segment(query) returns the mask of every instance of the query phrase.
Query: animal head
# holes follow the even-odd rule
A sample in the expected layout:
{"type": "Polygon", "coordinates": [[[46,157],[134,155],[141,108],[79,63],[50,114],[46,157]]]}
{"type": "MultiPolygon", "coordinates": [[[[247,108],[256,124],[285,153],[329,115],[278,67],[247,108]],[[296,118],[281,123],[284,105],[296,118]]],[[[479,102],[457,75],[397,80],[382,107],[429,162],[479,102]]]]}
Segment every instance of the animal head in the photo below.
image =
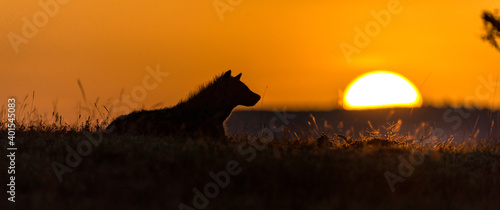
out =
{"type": "Polygon", "coordinates": [[[231,70],[229,70],[223,74],[222,79],[226,93],[226,96],[229,101],[235,105],[253,106],[260,100],[260,96],[249,89],[241,80],[241,73],[234,77],[231,76],[231,70]]]}

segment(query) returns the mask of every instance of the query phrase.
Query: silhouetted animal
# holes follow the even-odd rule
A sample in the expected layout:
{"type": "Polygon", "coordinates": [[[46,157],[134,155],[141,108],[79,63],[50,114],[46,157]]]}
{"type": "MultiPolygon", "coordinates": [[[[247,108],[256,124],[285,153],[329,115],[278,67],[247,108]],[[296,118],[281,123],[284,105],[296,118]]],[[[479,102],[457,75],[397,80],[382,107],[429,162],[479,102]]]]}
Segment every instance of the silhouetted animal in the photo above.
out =
{"type": "Polygon", "coordinates": [[[114,120],[108,127],[113,133],[125,134],[167,136],[171,136],[221,138],[225,138],[225,133],[223,123],[237,105],[253,106],[260,100],[260,96],[249,89],[244,83],[240,81],[241,73],[235,77],[231,77],[231,69],[217,77],[212,81],[205,85],[201,86],[198,92],[192,95],[186,100],[179,103],[174,107],[155,110],[148,110],[136,111],[129,114],[121,116],[114,120]]]}

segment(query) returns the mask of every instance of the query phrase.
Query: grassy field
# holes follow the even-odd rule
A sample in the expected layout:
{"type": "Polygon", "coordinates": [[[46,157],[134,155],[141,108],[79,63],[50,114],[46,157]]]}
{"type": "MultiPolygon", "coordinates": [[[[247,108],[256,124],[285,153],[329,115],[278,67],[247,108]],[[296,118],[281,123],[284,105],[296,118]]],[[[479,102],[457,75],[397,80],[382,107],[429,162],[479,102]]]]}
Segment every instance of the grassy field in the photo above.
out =
{"type": "MultiPolygon", "coordinates": [[[[423,144],[417,141],[410,141],[392,133],[389,139],[374,138],[368,133],[364,138],[354,139],[349,143],[341,137],[331,136],[319,140],[309,137],[292,140],[285,138],[264,140],[245,136],[234,136],[226,142],[203,139],[179,139],[138,136],[116,135],[97,130],[88,123],[72,126],[31,122],[18,130],[16,138],[16,201],[14,205],[4,196],[0,206],[19,209],[344,209],[417,209],[421,208],[474,209],[497,209],[500,204],[500,145],[498,140],[486,139],[457,145],[446,141],[439,144],[423,144]],[[92,136],[87,130],[93,130],[92,136]]],[[[4,157],[0,164],[3,187],[9,178],[6,172],[9,163],[4,157]]],[[[4,127],[0,133],[2,139],[6,139],[6,131],[4,127]]],[[[1,145],[1,151],[6,151],[7,143],[1,145]]]]}

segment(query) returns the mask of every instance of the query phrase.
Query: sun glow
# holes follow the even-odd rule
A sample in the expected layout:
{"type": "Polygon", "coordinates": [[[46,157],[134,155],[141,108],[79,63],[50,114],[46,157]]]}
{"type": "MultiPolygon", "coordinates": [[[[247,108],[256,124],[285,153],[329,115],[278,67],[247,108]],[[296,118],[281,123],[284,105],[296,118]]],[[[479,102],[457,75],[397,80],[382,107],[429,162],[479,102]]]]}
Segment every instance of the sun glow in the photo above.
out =
{"type": "Polygon", "coordinates": [[[417,88],[407,79],[399,74],[387,71],[375,71],[363,75],[357,78],[347,87],[343,102],[343,107],[346,109],[370,109],[377,108],[400,107],[417,107],[421,106],[422,102],[420,94],[417,88]]]}

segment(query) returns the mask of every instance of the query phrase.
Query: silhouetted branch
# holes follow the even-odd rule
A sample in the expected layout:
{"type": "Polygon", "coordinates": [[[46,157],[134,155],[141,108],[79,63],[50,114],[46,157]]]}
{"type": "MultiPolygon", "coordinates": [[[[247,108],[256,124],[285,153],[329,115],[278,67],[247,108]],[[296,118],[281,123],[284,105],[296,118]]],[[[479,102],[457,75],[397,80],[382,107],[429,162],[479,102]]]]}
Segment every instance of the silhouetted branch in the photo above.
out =
{"type": "Polygon", "coordinates": [[[492,13],[488,11],[484,11],[482,15],[482,18],[484,22],[484,26],[486,33],[486,34],[482,36],[482,39],[489,42],[492,45],[498,50],[500,50],[500,49],[496,40],[496,37],[500,37],[500,18],[497,14],[497,12],[493,13],[492,13]]]}

